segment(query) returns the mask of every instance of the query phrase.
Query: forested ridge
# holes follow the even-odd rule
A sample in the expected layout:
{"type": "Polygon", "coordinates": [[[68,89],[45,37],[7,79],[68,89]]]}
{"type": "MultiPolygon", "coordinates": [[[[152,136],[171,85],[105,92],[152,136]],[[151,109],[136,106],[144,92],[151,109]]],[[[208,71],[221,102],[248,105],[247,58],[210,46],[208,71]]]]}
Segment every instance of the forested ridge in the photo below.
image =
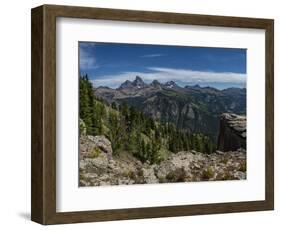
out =
{"type": "Polygon", "coordinates": [[[191,133],[187,131],[176,128],[174,124],[169,122],[163,123],[154,120],[132,106],[129,106],[125,103],[118,105],[114,102],[110,104],[102,99],[97,98],[94,94],[94,89],[87,75],[80,77],[79,83],[80,91],[80,134],[85,131],[87,135],[97,136],[95,135],[104,135],[110,140],[113,150],[113,154],[119,154],[125,151],[131,154],[143,162],[158,163],[165,159],[169,153],[176,153],[180,151],[196,150],[196,151],[209,154],[215,151],[216,147],[210,138],[200,133],[191,133]]]}
{"type": "Polygon", "coordinates": [[[175,124],[178,129],[188,130],[191,133],[202,133],[212,138],[213,141],[216,142],[219,134],[219,129],[220,117],[222,113],[232,113],[242,115],[246,113],[246,88],[235,88],[219,89],[211,87],[202,87],[198,85],[193,85],[179,86],[175,81],[161,82],[154,80],[151,82],[144,82],[140,76],[136,76],[133,81],[127,80],[114,89],[109,87],[104,86],[94,87],[96,96],[110,103],[114,102],[120,104],[125,103],[136,108],[155,120],[164,123],[169,122],[175,124]]]}

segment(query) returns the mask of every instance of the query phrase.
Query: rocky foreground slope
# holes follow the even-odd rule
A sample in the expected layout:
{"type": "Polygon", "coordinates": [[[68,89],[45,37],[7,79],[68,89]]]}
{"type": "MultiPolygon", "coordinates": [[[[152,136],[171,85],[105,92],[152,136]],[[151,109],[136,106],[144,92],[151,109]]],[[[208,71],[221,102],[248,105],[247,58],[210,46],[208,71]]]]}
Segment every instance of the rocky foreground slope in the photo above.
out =
{"type": "Polygon", "coordinates": [[[246,152],[242,148],[235,151],[222,152],[218,151],[209,155],[200,153],[195,151],[181,152],[176,154],[172,154],[165,160],[158,164],[151,165],[147,163],[143,163],[138,160],[128,153],[123,153],[118,156],[113,156],[110,140],[103,136],[90,136],[82,135],[80,139],[80,186],[122,185],[123,184],[143,184],[175,182],[207,181],[222,180],[235,180],[246,179],[246,152]]]}

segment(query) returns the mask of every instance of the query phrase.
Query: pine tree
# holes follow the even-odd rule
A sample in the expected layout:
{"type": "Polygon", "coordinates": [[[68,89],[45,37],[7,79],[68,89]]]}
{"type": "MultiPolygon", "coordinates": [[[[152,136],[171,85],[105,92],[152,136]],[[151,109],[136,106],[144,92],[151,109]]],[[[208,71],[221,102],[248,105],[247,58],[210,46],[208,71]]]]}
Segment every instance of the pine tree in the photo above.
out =
{"type": "Polygon", "coordinates": [[[92,130],[91,129],[92,125],[91,112],[91,100],[90,96],[88,82],[87,84],[88,79],[87,75],[85,76],[80,77],[79,84],[79,113],[80,117],[84,122],[87,128],[87,133],[90,134],[91,134],[92,130]]]}
{"type": "Polygon", "coordinates": [[[206,136],[201,133],[193,134],[188,131],[177,128],[173,123],[167,122],[155,121],[150,117],[139,111],[134,107],[124,103],[119,106],[114,102],[110,104],[94,96],[94,89],[87,75],[80,77],[79,84],[79,110],[80,118],[85,125],[86,135],[105,135],[111,142],[114,153],[124,151],[126,151],[132,154],[143,162],[148,161],[152,164],[154,163],[158,163],[160,158],[159,152],[161,148],[166,149],[174,153],[181,151],[187,151],[191,149],[202,152],[203,153],[210,154],[214,152],[216,146],[209,137],[206,136]]]}
{"type": "Polygon", "coordinates": [[[115,152],[121,149],[127,143],[128,145],[126,138],[126,133],[122,124],[118,118],[118,116],[116,112],[112,111],[109,113],[108,122],[109,132],[108,136],[111,142],[113,152],[115,152]]]}
{"type": "Polygon", "coordinates": [[[140,158],[143,162],[146,158],[147,153],[146,150],[146,146],[144,140],[143,141],[142,139],[141,144],[140,158]]]}
{"type": "Polygon", "coordinates": [[[117,104],[114,102],[113,101],[111,105],[112,109],[117,110],[118,110],[117,104]]]}

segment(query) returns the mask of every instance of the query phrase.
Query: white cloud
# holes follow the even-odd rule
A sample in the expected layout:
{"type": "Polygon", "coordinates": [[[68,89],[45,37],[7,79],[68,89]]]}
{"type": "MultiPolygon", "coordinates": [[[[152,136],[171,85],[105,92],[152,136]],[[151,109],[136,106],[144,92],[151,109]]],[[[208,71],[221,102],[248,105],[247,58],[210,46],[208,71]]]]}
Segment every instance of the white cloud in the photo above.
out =
{"type": "Polygon", "coordinates": [[[151,67],[147,69],[151,72],[125,72],[118,74],[114,75],[110,75],[100,76],[99,79],[93,80],[94,86],[106,86],[114,88],[118,87],[122,83],[126,80],[134,80],[137,75],[141,77],[145,82],[149,83],[155,79],[162,83],[172,80],[183,86],[185,85],[196,84],[208,85],[223,84],[240,86],[245,87],[246,83],[246,74],[235,73],[229,72],[223,72],[201,71],[197,71],[186,69],[160,68],[162,67],[151,67]]]}
{"type": "Polygon", "coordinates": [[[150,58],[159,57],[166,56],[164,54],[156,53],[154,54],[150,54],[139,56],[142,58],[150,58]]]}

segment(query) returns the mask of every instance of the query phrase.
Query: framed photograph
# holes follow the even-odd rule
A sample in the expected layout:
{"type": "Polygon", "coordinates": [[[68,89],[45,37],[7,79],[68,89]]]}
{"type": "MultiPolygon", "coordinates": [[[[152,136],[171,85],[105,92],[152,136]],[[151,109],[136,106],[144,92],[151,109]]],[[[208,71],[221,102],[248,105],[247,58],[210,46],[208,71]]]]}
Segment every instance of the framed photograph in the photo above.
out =
{"type": "Polygon", "coordinates": [[[33,221],[43,224],[54,224],[178,216],[266,210],[273,210],[274,206],[274,65],[273,20],[265,19],[137,11],[52,5],[44,5],[32,9],[32,204],[31,217],[33,221]]]}

